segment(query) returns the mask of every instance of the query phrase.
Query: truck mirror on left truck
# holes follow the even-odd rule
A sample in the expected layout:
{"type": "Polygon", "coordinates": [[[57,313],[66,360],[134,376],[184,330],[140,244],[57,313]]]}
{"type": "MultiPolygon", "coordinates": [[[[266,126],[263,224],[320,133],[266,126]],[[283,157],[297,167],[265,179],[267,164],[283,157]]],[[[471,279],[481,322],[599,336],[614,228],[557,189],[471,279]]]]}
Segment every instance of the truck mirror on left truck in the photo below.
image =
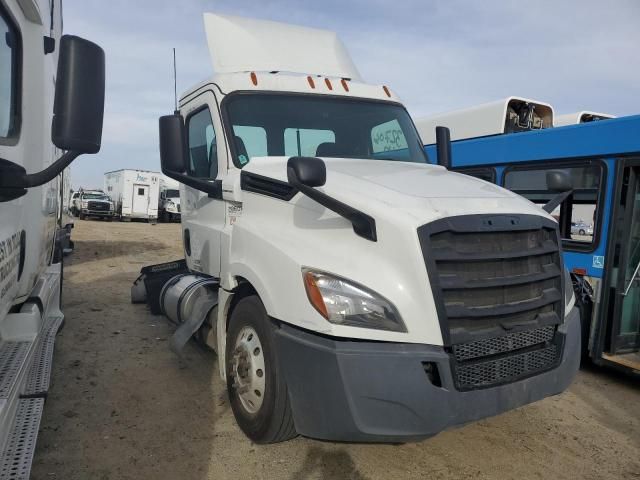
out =
{"type": "Polygon", "coordinates": [[[0,158],[0,202],[8,201],[25,195],[28,188],[39,186],[49,182],[58,175],[76,158],[82,154],[94,154],[100,151],[103,121],[105,88],[105,57],[102,48],[91,42],[76,36],[64,35],[61,39],[56,84],[51,139],[56,148],[67,151],[58,160],[39,172],[30,174],[19,164],[0,158]]]}

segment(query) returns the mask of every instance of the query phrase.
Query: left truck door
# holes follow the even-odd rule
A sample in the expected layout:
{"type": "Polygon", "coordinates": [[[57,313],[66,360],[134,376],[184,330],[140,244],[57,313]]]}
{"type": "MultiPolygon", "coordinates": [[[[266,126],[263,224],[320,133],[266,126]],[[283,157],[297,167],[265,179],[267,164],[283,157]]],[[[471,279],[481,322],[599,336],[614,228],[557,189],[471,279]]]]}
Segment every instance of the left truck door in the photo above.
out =
{"type": "MultiPolygon", "coordinates": [[[[184,201],[181,201],[183,240],[187,262],[190,269],[214,276],[220,276],[221,262],[220,258],[222,233],[225,223],[225,202],[220,198],[213,198],[207,194],[185,185],[184,190],[184,201]]],[[[213,92],[209,90],[195,97],[193,101],[185,104],[181,110],[185,118],[189,165],[186,174],[192,177],[213,182],[220,179],[221,169],[227,168],[223,132],[216,100],[213,92]]]]}

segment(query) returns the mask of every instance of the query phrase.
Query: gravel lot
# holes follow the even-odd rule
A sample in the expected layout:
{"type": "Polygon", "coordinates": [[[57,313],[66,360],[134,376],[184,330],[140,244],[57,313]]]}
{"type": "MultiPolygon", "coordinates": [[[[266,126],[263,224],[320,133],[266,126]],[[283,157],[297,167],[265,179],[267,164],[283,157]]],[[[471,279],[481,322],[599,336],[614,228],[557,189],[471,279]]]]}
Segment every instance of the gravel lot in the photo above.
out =
{"type": "Polygon", "coordinates": [[[568,392],[496,417],[453,430],[417,444],[395,445],[334,444],[302,438],[272,446],[253,445],[236,426],[218,373],[216,355],[191,343],[180,360],[169,350],[167,341],[173,331],[164,318],[150,315],[144,305],[130,305],[129,288],[142,266],[179,258],[182,254],[179,225],[77,221],[73,236],[77,250],[65,260],[63,305],[67,323],[57,339],[51,388],[39,434],[32,475],[33,479],[309,479],[502,478],[533,479],[640,479],[640,383],[609,372],[592,368],[581,371],[568,392]]]}

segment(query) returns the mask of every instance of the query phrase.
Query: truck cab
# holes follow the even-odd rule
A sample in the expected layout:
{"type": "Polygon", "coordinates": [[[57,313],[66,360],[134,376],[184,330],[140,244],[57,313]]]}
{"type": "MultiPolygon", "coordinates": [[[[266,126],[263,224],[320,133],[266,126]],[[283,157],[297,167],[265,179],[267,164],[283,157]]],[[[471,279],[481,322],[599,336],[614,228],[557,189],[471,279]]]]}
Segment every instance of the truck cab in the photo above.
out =
{"type": "Polygon", "coordinates": [[[70,246],[68,222],[63,223],[65,178],[63,173],[72,161],[82,154],[96,153],[100,150],[104,102],[104,53],[100,47],[79,37],[62,34],[62,13],[60,0],[0,0],[0,478],[28,478],[44,403],[48,391],[55,336],[64,319],[61,307],[61,295],[64,250],[70,246]]]}
{"type": "MultiPolygon", "coordinates": [[[[216,14],[205,14],[205,27],[216,74],[181,96],[176,113],[160,118],[160,148],[163,173],[181,182],[181,220],[186,266],[196,285],[216,283],[216,299],[210,311],[194,307],[178,321],[192,333],[206,326],[205,341],[218,352],[221,377],[225,378],[233,412],[242,430],[257,443],[278,442],[300,434],[323,439],[357,441],[404,441],[425,438],[447,428],[482,418],[561,392],[569,385],[579,365],[580,330],[573,295],[562,260],[556,221],[548,213],[509,191],[431,164],[412,120],[396,94],[388,86],[365,84],[334,32],[216,14]]],[[[179,298],[185,299],[184,277],[177,276],[163,287],[159,302],[167,315],[179,298]]]]}

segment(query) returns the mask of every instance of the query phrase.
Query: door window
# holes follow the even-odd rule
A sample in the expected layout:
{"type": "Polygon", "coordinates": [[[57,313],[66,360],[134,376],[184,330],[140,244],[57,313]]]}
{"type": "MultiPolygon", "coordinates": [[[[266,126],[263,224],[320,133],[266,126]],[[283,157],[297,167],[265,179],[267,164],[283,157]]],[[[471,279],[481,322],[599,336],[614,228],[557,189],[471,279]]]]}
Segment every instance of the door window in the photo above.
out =
{"type": "Polygon", "coordinates": [[[598,206],[601,195],[601,185],[603,173],[603,167],[598,163],[591,163],[586,165],[574,166],[567,166],[548,164],[543,167],[508,169],[505,174],[504,186],[517,193],[542,206],[557,194],[548,190],[546,183],[546,173],[551,170],[564,170],[570,177],[574,193],[559,207],[552,214],[559,222],[561,226],[567,225],[560,230],[563,234],[563,240],[569,241],[567,248],[592,245],[597,237],[598,206]]]}
{"type": "Polygon", "coordinates": [[[145,194],[145,189],[143,188],[138,188],[138,195],[142,195],[141,196],[145,194]]]}
{"type": "Polygon", "coordinates": [[[214,179],[217,177],[218,167],[216,137],[211,115],[208,108],[205,108],[188,117],[188,134],[189,166],[189,175],[198,178],[214,179]]]}
{"type": "Polygon", "coordinates": [[[19,73],[18,69],[19,61],[19,49],[20,39],[17,30],[10,21],[2,6],[0,4],[0,138],[7,138],[15,135],[18,128],[18,85],[19,73]]]}

